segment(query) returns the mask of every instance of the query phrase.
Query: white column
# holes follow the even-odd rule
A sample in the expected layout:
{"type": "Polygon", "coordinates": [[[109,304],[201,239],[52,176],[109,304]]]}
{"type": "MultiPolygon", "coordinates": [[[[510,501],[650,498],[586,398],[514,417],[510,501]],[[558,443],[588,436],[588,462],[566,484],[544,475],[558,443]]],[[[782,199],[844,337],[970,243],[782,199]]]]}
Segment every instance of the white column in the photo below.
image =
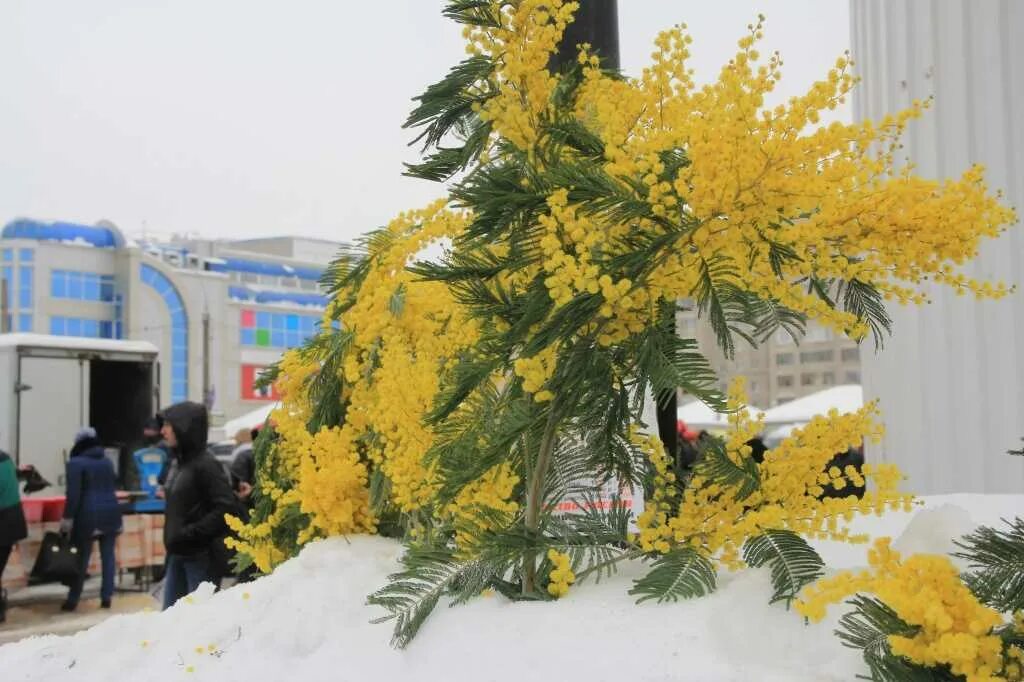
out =
{"type": "MultiPolygon", "coordinates": [[[[909,477],[907,488],[919,493],[976,492],[1024,492],[1024,458],[1005,455],[1006,449],[1019,447],[1024,428],[1024,227],[1016,226],[998,240],[987,244],[966,273],[1018,285],[1018,292],[1003,301],[977,301],[934,286],[929,292],[933,303],[922,307],[893,307],[894,333],[881,353],[862,352],[865,396],[880,398],[887,434],[881,447],[869,448],[868,459],[895,461],[909,477]]],[[[938,178],[957,176],[974,161],[986,165],[989,187],[1005,191],[1007,203],[1024,212],[1024,52],[1020,38],[1024,33],[1024,3],[1017,0],[851,0],[852,54],[862,79],[854,98],[854,118],[876,118],[907,106],[915,98],[935,97],[934,107],[920,120],[911,122],[904,150],[922,176],[938,178]]]]}

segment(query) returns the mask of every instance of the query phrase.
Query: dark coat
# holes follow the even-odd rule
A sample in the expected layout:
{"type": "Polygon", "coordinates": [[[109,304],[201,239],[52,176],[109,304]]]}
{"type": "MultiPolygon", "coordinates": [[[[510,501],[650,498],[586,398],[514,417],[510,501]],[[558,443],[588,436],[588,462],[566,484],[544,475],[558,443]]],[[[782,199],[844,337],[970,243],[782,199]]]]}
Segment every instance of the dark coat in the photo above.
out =
{"type": "Polygon", "coordinates": [[[0,450],[0,546],[10,546],[27,537],[27,526],[20,500],[20,495],[18,490],[17,469],[12,459],[4,452],[0,450]]]}
{"type": "Polygon", "coordinates": [[[223,553],[222,543],[228,529],[224,518],[225,514],[238,514],[238,505],[222,466],[206,449],[208,425],[206,407],[196,403],[185,402],[170,406],[163,415],[165,422],[171,425],[177,441],[175,452],[177,464],[175,473],[167,482],[165,490],[166,504],[164,534],[164,541],[168,553],[189,556],[206,552],[223,553]]]}
{"type": "Polygon", "coordinates": [[[238,451],[231,464],[230,470],[234,486],[237,488],[240,483],[244,482],[250,485],[255,485],[255,474],[254,451],[251,444],[238,451]]]}
{"type": "Polygon", "coordinates": [[[97,533],[104,534],[119,533],[122,527],[122,519],[119,504],[116,497],[116,475],[113,465],[105,455],[102,445],[96,439],[84,439],[73,447],[66,466],[67,496],[63,518],[73,520],[72,535],[78,540],[87,540],[97,533]]]}

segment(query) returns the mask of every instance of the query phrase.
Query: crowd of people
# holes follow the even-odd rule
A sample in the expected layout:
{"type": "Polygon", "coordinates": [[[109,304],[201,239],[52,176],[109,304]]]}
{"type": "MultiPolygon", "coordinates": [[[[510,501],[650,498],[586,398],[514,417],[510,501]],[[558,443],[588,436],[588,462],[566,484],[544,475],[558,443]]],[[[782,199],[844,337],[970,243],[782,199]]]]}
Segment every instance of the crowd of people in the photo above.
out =
{"type": "MultiPolygon", "coordinates": [[[[146,423],[143,432],[143,448],[163,455],[164,465],[158,477],[158,496],[165,500],[163,539],[166,551],[162,601],[164,610],[206,581],[219,585],[230,572],[230,554],[224,542],[229,530],[225,521],[226,513],[246,517],[251,504],[255,470],[251,442],[237,448],[230,472],[207,450],[208,412],[202,404],[184,402],[172,406],[146,423]]],[[[69,581],[67,597],[60,609],[69,612],[78,608],[94,543],[99,545],[101,564],[100,607],[110,609],[114,593],[116,539],[122,530],[122,508],[117,496],[117,475],[95,429],[86,426],[75,434],[66,465],[66,498],[60,532],[74,549],[80,566],[76,578],[69,581]]],[[[16,467],[12,459],[0,450],[0,581],[14,545],[29,535],[20,499],[19,480],[37,476],[31,466],[16,467]]],[[[0,623],[6,619],[7,598],[0,582],[0,623]]],[[[253,577],[249,571],[237,577],[241,580],[253,577]]],[[[250,434],[255,441],[258,430],[250,434]]]]}

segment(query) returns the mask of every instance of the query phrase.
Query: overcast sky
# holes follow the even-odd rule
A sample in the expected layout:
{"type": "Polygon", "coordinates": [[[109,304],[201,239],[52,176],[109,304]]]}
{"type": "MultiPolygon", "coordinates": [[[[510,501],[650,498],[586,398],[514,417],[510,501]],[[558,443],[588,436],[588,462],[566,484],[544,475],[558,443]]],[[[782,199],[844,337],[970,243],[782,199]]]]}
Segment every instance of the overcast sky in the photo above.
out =
{"type": "MultiPolygon", "coordinates": [[[[464,56],[459,27],[440,16],[441,0],[292,0],[1,0],[0,5],[0,224],[19,216],[92,223],[105,217],[129,232],[188,232],[223,238],[287,234],[346,240],[442,193],[436,184],[401,177],[402,160],[415,160],[416,152],[405,145],[413,136],[400,128],[413,97],[464,56]]],[[[824,74],[849,43],[848,3],[844,0],[618,0],[623,70],[634,75],[647,63],[656,32],[677,22],[687,22],[695,38],[693,65],[700,80],[711,80],[759,11],[768,15],[765,48],[782,50],[784,61],[781,95],[793,95],[824,74]]]]}

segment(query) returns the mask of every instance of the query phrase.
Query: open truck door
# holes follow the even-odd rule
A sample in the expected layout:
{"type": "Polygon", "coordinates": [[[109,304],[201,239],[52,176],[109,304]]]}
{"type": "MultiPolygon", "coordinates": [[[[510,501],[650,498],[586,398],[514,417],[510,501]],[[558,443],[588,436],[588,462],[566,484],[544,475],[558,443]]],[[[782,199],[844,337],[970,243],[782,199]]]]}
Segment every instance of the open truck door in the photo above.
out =
{"type": "Polygon", "coordinates": [[[75,432],[82,426],[94,426],[104,446],[110,450],[123,483],[124,464],[130,457],[130,446],[140,439],[143,422],[155,413],[154,369],[158,349],[150,343],[24,334],[0,335],[0,364],[10,369],[14,379],[9,399],[0,401],[0,432],[7,447],[20,464],[33,464],[46,479],[64,488],[64,466],[75,432]]]}

